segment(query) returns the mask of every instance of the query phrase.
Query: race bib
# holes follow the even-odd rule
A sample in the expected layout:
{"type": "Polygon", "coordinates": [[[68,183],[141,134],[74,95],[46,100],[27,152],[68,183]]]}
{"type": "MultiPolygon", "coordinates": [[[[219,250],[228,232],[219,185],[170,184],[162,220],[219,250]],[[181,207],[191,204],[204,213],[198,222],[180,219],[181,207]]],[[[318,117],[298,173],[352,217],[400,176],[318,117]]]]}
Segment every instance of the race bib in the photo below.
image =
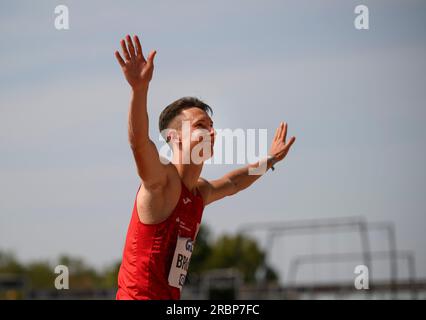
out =
{"type": "Polygon", "coordinates": [[[176,246],[172,263],[170,270],[168,279],[169,285],[177,288],[182,289],[185,282],[186,277],[189,264],[193,249],[193,242],[190,238],[186,238],[178,236],[178,238],[176,246]]]}

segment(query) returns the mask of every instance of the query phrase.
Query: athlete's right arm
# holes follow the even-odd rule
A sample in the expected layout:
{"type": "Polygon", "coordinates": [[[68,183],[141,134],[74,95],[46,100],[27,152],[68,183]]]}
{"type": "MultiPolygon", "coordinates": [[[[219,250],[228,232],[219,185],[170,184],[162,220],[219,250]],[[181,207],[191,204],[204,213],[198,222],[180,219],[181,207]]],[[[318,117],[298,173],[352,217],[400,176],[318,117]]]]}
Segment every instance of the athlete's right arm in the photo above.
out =
{"type": "Polygon", "coordinates": [[[121,46],[124,58],[124,60],[118,51],[114,53],[122,69],[126,79],[132,88],[132,94],[129,113],[128,124],[128,131],[129,141],[136,163],[138,173],[143,183],[145,189],[158,189],[165,186],[167,182],[167,173],[165,165],[161,163],[157,149],[155,145],[149,137],[148,128],[147,98],[149,85],[153,75],[155,51],[151,51],[147,59],[144,58],[141,45],[137,36],[134,36],[134,44],[128,34],[126,40],[121,40],[121,46]]]}

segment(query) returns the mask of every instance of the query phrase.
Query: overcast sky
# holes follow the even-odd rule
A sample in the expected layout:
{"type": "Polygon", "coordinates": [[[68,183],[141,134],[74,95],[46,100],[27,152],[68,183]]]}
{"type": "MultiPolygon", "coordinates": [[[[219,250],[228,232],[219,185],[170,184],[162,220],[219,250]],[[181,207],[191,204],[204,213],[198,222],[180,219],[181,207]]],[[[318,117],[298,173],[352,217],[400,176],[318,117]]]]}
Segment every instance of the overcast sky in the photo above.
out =
{"type": "MultiPolygon", "coordinates": [[[[396,224],[398,248],[415,252],[419,277],[426,277],[426,196],[425,110],[426,92],[426,1],[381,0],[367,1],[270,1],[233,0],[185,1],[4,1],[0,3],[1,57],[0,66],[0,249],[14,251],[21,260],[52,259],[63,253],[79,256],[96,266],[101,267],[120,259],[138,182],[126,134],[129,89],[114,58],[121,37],[128,33],[139,35],[145,52],[157,49],[155,72],[149,94],[150,134],[158,144],[157,118],[163,108],[179,97],[192,95],[202,99],[213,108],[216,128],[267,129],[269,142],[280,120],[288,122],[290,135],[298,137],[286,159],[247,190],[205,208],[203,220],[216,236],[226,232],[234,232],[246,222],[285,221],[332,217],[363,216],[369,221],[388,221],[396,224]],[[59,31],[54,28],[54,7],[60,4],[69,5],[71,30],[59,31]],[[354,29],[354,7],[359,4],[366,4],[371,12],[369,31],[354,29]]],[[[289,259],[299,253],[361,250],[354,234],[279,239],[272,248],[271,262],[286,278],[289,259]]],[[[333,279],[343,272],[345,278],[352,278],[355,262],[346,269],[332,266],[305,272],[307,277],[318,271],[324,279],[333,279]]],[[[206,178],[218,178],[236,165],[207,165],[202,174],[206,178]]],[[[373,249],[387,250],[384,235],[372,235],[373,249]]],[[[386,279],[387,265],[380,267],[382,277],[386,279]]],[[[402,276],[405,267],[401,261],[402,276]]]]}

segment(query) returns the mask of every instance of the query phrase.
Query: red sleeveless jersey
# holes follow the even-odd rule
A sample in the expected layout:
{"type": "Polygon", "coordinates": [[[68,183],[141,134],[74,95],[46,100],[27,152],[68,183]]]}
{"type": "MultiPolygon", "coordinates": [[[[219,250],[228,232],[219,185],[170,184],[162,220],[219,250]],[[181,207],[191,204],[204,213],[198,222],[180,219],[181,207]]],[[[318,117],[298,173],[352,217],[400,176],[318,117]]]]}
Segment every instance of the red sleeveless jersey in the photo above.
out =
{"type": "Polygon", "coordinates": [[[181,181],[182,186],[179,201],[170,216],[161,223],[148,225],[141,222],[138,216],[136,201],[135,201],[131,219],[128,229],[124,250],[123,257],[118,276],[118,289],[116,297],[117,300],[127,299],[138,300],[153,299],[157,300],[170,299],[176,300],[180,299],[180,292],[184,283],[193,247],[200,225],[204,207],[203,200],[199,192],[194,196],[181,181]]]}

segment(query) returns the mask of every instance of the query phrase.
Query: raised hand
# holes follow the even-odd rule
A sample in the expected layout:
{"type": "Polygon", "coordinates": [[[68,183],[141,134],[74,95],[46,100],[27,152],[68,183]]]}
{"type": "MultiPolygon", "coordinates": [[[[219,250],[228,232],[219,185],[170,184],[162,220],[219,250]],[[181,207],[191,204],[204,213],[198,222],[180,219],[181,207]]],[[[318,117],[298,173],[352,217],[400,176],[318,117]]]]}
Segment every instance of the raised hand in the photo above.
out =
{"type": "Polygon", "coordinates": [[[281,122],[279,127],[276,130],[276,132],[270,149],[269,154],[270,155],[274,157],[274,162],[280,161],[284,159],[288,152],[290,148],[296,139],[294,136],[286,143],[287,127],[287,123],[285,123],[281,122]]]}
{"type": "Polygon", "coordinates": [[[115,51],[115,55],[122,69],[126,79],[132,88],[136,90],[147,87],[153,76],[154,64],[154,58],[156,54],[156,51],[150,51],[147,61],[143,55],[142,48],[139,39],[136,35],[131,39],[130,35],[126,35],[126,40],[122,39],[120,42],[124,59],[122,57],[118,51],[115,51]]]}

